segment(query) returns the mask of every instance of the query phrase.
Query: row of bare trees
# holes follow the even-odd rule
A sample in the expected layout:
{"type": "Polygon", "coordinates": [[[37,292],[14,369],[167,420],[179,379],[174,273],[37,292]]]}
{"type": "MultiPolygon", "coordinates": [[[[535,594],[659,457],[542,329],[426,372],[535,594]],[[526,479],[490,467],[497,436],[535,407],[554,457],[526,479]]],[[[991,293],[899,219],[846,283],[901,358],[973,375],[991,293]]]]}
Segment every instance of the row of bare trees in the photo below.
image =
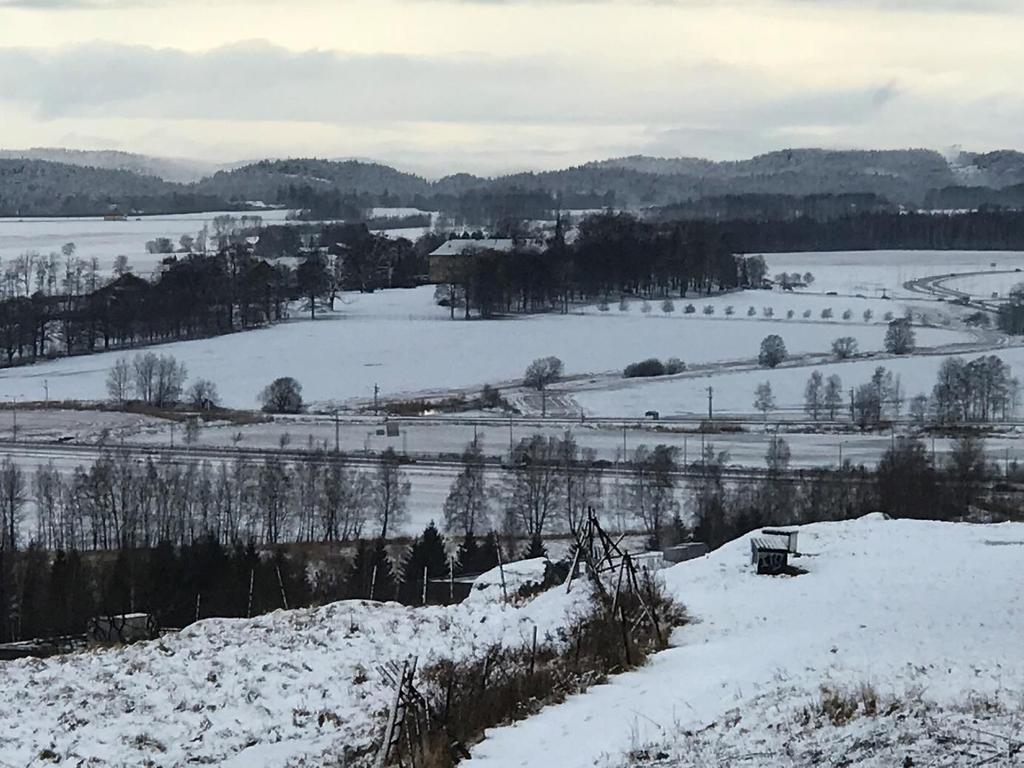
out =
{"type": "Polygon", "coordinates": [[[8,549],[19,548],[30,503],[34,506],[34,525],[30,525],[32,541],[47,549],[126,549],[154,546],[161,541],[183,546],[209,536],[224,544],[250,541],[264,545],[301,541],[338,541],[370,536],[385,538],[406,521],[410,485],[402,471],[399,457],[391,451],[384,452],[374,467],[355,467],[339,454],[314,449],[294,462],[272,453],[262,463],[242,458],[214,463],[206,460],[180,461],[165,457],[140,457],[125,449],[106,450],[91,466],[80,466],[67,475],[50,463],[29,473],[8,458],[0,467],[0,485],[3,495],[1,544],[8,549]]]}

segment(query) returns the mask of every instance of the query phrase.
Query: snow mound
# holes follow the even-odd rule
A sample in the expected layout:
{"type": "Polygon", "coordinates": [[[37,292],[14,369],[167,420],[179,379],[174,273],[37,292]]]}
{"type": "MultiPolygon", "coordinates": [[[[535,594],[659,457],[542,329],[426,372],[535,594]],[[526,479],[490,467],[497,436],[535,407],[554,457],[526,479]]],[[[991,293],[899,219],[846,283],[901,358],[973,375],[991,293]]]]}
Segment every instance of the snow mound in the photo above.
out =
{"type": "Polygon", "coordinates": [[[481,602],[496,602],[502,600],[506,593],[510,598],[514,596],[524,587],[534,587],[543,584],[546,572],[550,564],[548,558],[541,557],[514,562],[491,569],[476,578],[467,601],[472,603],[481,602]]]}
{"type": "Polygon", "coordinates": [[[251,620],[207,619],[159,640],[118,649],[86,652],[48,659],[0,663],[5,695],[0,711],[0,765],[27,765],[52,754],[69,764],[99,766],[212,764],[226,766],[260,766],[364,764],[382,731],[384,715],[393,695],[376,671],[379,665],[418,656],[420,669],[444,659],[467,660],[482,658],[491,646],[528,647],[535,626],[543,643],[559,644],[562,630],[591,609],[592,595],[585,585],[569,594],[556,588],[516,606],[485,602],[414,609],[391,603],[344,601],[316,609],[281,611],[251,620]]]}
{"type": "MultiPolygon", "coordinates": [[[[807,572],[797,576],[757,576],[749,561],[749,535],[730,543],[706,556],[659,572],[668,590],[696,621],[673,631],[672,648],[650,658],[646,667],[624,674],[516,725],[489,731],[464,768],[518,765],[558,765],[564,768],[628,764],[626,755],[640,744],[674,744],[680,733],[699,731],[729,719],[756,719],[757,701],[798,707],[819,698],[822,685],[846,691],[867,684],[898,700],[918,696],[930,706],[951,711],[974,699],[1016,712],[1024,693],[1024,656],[1020,652],[1020,638],[1024,636],[1024,593],[1019,588],[1024,560],[1024,524],[979,525],[886,519],[873,514],[859,520],[798,526],[801,556],[791,561],[807,572]]],[[[756,765],[789,765],[766,757],[756,765]]]]}

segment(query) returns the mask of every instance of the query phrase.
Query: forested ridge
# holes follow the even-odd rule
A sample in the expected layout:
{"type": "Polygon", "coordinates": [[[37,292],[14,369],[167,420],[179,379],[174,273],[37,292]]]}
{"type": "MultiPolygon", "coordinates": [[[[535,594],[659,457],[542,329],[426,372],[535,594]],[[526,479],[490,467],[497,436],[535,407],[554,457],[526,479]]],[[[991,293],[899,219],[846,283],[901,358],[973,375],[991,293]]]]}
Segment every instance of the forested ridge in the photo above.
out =
{"type": "Polygon", "coordinates": [[[101,214],[113,209],[126,213],[157,213],[234,208],[254,201],[291,208],[312,208],[321,216],[350,216],[370,206],[412,206],[441,211],[478,225],[505,216],[547,218],[554,209],[659,207],[734,196],[779,196],[799,200],[817,196],[867,196],[883,206],[963,208],[967,203],[1016,207],[1021,194],[1011,188],[1024,184],[1024,155],[1009,150],[977,155],[963,153],[953,162],[930,150],[846,151],[794,148],[739,161],[719,162],[690,158],[626,157],[593,162],[560,170],[518,173],[489,178],[456,172],[434,181],[375,162],[307,158],[261,161],[218,172],[188,184],[138,172],[158,172],[180,181],[189,173],[180,166],[128,155],[47,151],[23,158],[0,152],[0,178],[0,215],[17,216],[101,214]],[[67,162],[51,162],[41,157],[57,157],[67,162]],[[86,165],[94,156],[96,167],[86,165]]]}

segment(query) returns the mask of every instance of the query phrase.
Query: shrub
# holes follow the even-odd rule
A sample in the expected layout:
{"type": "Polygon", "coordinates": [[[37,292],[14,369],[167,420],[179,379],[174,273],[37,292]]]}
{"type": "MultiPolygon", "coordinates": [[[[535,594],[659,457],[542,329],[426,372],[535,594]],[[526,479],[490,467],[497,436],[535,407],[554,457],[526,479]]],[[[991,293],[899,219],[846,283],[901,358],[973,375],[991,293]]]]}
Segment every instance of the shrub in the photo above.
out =
{"type": "Polygon", "coordinates": [[[811,318],[813,312],[809,309],[805,309],[803,313],[802,314],[803,318],[807,319],[811,318]]]}
{"type": "Polygon", "coordinates": [[[216,386],[212,381],[205,379],[196,379],[189,388],[187,394],[187,399],[190,406],[198,410],[211,410],[220,406],[220,399],[216,386]]]}
{"type": "Polygon", "coordinates": [[[780,336],[773,334],[764,338],[761,344],[758,360],[759,364],[773,369],[787,358],[787,351],[784,342],[780,336]]]}
{"type": "Polygon", "coordinates": [[[865,309],[862,316],[865,322],[870,322],[873,318],[873,311],[870,309],[865,309]]]}
{"type": "Polygon", "coordinates": [[[602,299],[598,302],[597,307],[599,311],[605,312],[609,311],[609,305],[606,299],[602,299]]]}
{"type": "Polygon", "coordinates": [[[888,311],[884,314],[883,318],[886,322],[890,322],[894,319],[894,315],[892,311],[888,311]]]}
{"type": "Polygon", "coordinates": [[[848,309],[843,312],[842,317],[844,320],[848,320],[852,319],[853,314],[852,310],[848,309]]]}
{"type": "Polygon", "coordinates": [[[732,305],[728,305],[725,309],[724,312],[726,316],[730,316],[734,315],[735,311],[734,307],[732,305]]]}
{"type": "Polygon", "coordinates": [[[643,377],[653,377],[665,375],[666,371],[664,364],[656,358],[650,358],[639,362],[629,364],[624,370],[623,375],[626,378],[643,377]]]}
{"type": "Polygon", "coordinates": [[[756,315],[756,311],[755,307],[751,306],[748,308],[747,315],[748,317],[752,317],[756,315]]]}
{"type": "Polygon", "coordinates": [[[695,306],[691,303],[684,306],[684,314],[692,314],[696,312],[695,306]]]}
{"type": "Polygon", "coordinates": [[[561,377],[564,369],[563,363],[559,358],[551,356],[534,360],[528,367],[524,375],[524,385],[533,389],[542,390],[549,384],[561,377]]]}
{"type": "Polygon", "coordinates": [[[618,307],[618,311],[623,312],[628,311],[630,307],[630,303],[626,297],[622,297],[619,302],[618,307]]]}
{"type": "Polygon", "coordinates": [[[647,300],[643,300],[641,307],[641,312],[645,314],[649,314],[651,312],[651,308],[650,304],[647,300]]]}
{"type": "Polygon", "coordinates": [[[774,309],[771,307],[763,307],[763,316],[767,318],[772,318],[774,315],[774,309]]]}
{"type": "Polygon", "coordinates": [[[793,319],[795,315],[795,311],[792,309],[788,309],[786,315],[787,319],[793,319]]]}
{"type": "Polygon", "coordinates": [[[675,306],[673,300],[669,298],[665,298],[661,304],[661,310],[665,313],[671,313],[675,311],[675,306]]]}
{"type": "Polygon", "coordinates": [[[833,310],[830,308],[824,308],[821,313],[821,319],[829,319],[833,317],[833,310]]]}
{"type": "Polygon", "coordinates": [[[280,377],[264,388],[259,397],[263,411],[270,413],[295,414],[301,412],[304,406],[301,394],[302,390],[301,384],[292,377],[280,377]]]}
{"type": "Polygon", "coordinates": [[[916,345],[915,333],[908,318],[895,319],[889,323],[884,342],[885,348],[888,352],[898,355],[906,354],[913,351],[916,345]]]}
{"type": "Polygon", "coordinates": [[[703,310],[704,315],[714,315],[714,305],[704,305],[703,310]]]}
{"type": "Polygon", "coordinates": [[[676,357],[671,357],[665,363],[665,370],[666,374],[672,375],[683,372],[685,369],[685,363],[680,359],[676,357]]]}
{"type": "Polygon", "coordinates": [[[832,344],[832,353],[839,359],[848,359],[858,353],[858,343],[855,338],[848,336],[844,336],[834,340],[832,344]]]}

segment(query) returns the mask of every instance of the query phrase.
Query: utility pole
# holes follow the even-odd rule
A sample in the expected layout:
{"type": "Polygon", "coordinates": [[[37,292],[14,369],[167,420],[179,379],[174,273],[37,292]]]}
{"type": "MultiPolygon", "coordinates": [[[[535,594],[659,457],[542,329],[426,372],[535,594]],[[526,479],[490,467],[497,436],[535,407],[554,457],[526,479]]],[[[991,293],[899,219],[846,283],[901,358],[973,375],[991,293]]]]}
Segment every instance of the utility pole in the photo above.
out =
{"type": "Polygon", "coordinates": [[[379,387],[376,382],[374,385],[374,414],[377,416],[379,407],[379,387]]]}
{"type": "Polygon", "coordinates": [[[13,442],[17,442],[17,434],[18,430],[17,421],[17,400],[14,398],[12,398],[12,413],[13,419],[12,436],[13,442]]]}
{"type": "Polygon", "coordinates": [[[707,387],[708,407],[708,420],[709,422],[713,421],[713,386],[707,387]]]}
{"type": "Polygon", "coordinates": [[[509,416],[509,448],[510,454],[514,450],[513,428],[513,418],[511,414],[509,416]]]}
{"type": "Polygon", "coordinates": [[[855,419],[854,391],[853,387],[850,390],[850,416],[851,422],[856,420],[855,419]]]}
{"type": "Polygon", "coordinates": [[[340,453],[340,428],[339,413],[336,408],[334,411],[335,443],[335,453],[340,453]]]}
{"type": "Polygon", "coordinates": [[[48,380],[44,378],[43,386],[44,384],[44,405],[48,407],[48,380]]]}
{"type": "Polygon", "coordinates": [[[546,418],[546,388],[542,387],[541,389],[542,401],[542,418],[546,418]]]}
{"type": "Polygon", "coordinates": [[[627,427],[624,422],[622,435],[623,439],[623,461],[625,462],[627,458],[627,427]]]}

